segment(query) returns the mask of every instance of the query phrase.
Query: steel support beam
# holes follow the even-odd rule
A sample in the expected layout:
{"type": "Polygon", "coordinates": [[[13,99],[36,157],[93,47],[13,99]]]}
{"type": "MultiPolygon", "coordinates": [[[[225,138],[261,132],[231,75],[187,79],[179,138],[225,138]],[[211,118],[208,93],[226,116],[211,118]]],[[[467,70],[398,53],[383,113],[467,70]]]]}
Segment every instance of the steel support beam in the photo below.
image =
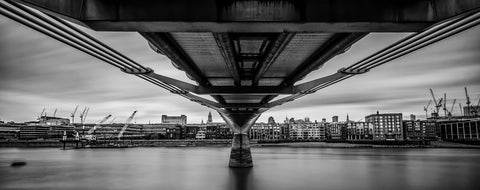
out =
{"type": "Polygon", "coordinates": [[[329,60],[335,56],[345,51],[353,44],[365,36],[368,33],[339,33],[334,36],[321,47],[306,60],[289,75],[285,79],[282,84],[284,86],[290,86],[299,80],[303,78],[309,73],[321,67],[329,60]]]}
{"type": "Polygon", "coordinates": [[[289,33],[283,32],[285,33],[280,33],[273,42],[264,60],[263,60],[258,68],[255,72],[253,77],[252,84],[254,86],[258,85],[259,80],[262,78],[265,73],[275,61],[276,59],[294,36],[295,36],[295,33],[289,33]]]}
{"type": "Polygon", "coordinates": [[[294,86],[296,92],[299,93],[306,93],[315,88],[316,87],[329,82],[337,80],[343,77],[348,75],[348,74],[340,72],[337,72],[337,73],[324,77],[307,82],[297,85],[294,86]]]}
{"type": "Polygon", "coordinates": [[[267,1],[253,0],[249,1],[241,0],[198,0],[194,1],[190,0],[98,0],[15,0],[49,13],[81,23],[95,30],[106,31],[181,32],[332,32],[413,32],[421,30],[436,22],[475,8],[480,7],[480,1],[476,0],[336,0],[271,0],[267,1]]]}
{"type": "Polygon", "coordinates": [[[292,101],[299,97],[303,96],[305,94],[315,93],[315,90],[312,90],[319,86],[338,80],[349,75],[345,73],[341,72],[337,72],[337,73],[324,77],[308,82],[298,85],[295,86],[297,93],[287,97],[274,101],[270,103],[267,103],[265,107],[271,108],[277,106],[281,105],[287,102],[292,101]]]}
{"type": "Polygon", "coordinates": [[[266,104],[272,100],[276,97],[278,96],[276,95],[268,95],[266,96],[262,99],[260,103],[262,104],[266,104]]]}
{"type": "Polygon", "coordinates": [[[212,95],[213,98],[219,103],[223,105],[227,103],[226,102],[224,98],[222,96],[218,95],[212,95]]]}
{"type": "Polygon", "coordinates": [[[210,87],[198,87],[194,93],[198,94],[221,95],[249,94],[260,95],[270,95],[289,94],[293,94],[297,92],[293,86],[288,87],[266,86],[240,86],[236,87],[232,86],[212,86],[210,87]]]}
{"type": "Polygon", "coordinates": [[[208,80],[196,65],[176,42],[172,38],[168,33],[157,33],[139,32],[146,39],[147,39],[150,44],[160,51],[159,53],[163,54],[169,58],[173,63],[179,67],[179,69],[183,70],[196,81],[200,84],[205,86],[209,86],[210,84],[208,80]]]}
{"type": "Polygon", "coordinates": [[[234,49],[234,48],[231,43],[228,33],[213,33],[213,35],[216,41],[220,51],[224,59],[228,69],[234,81],[235,86],[241,86],[240,71],[237,61],[235,60],[234,49]]]}
{"type": "MultiPolygon", "coordinates": [[[[217,95],[227,95],[244,94],[267,95],[273,96],[281,94],[289,94],[304,93],[320,85],[340,78],[347,75],[352,74],[361,74],[365,72],[354,72],[350,70],[340,69],[338,72],[332,75],[317,79],[307,82],[293,86],[284,87],[270,86],[240,86],[236,87],[232,86],[207,86],[209,87],[195,85],[184,82],[151,72],[145,75],[149,76],[167,84],[177,87],[183,90],[191,92],[196,94],[217,95]]],[[[270,96],[265,98],[271,100],[270,96]]],[[[265,103],[269,101],[267,101],[261,101],[265,103]]]]}
{"type": "Polygon", "coordinates": [[[267,108],[269,108],[264,105],[266,104],[258,103],[226,103],[228,104],[224,104],[223,107],[229,109],[237,109],[239,108],[250,109],[267,108]]]}
{"type": "MultiPolygon", "coordinates": [[[[267,86],[199,86],[168,77],[152,72],[150,72],[144,75],[149,76],[163,82],[179,88],[183,90],[191,92],[196,94],[217,95],[222,95],[245,94],[268,95],[289,94],[293,94],[299,92],[296,88],[292,86],[287,87],[267,86]]],[[[135,74],[134,72],[129,74],[135,74]]]]}

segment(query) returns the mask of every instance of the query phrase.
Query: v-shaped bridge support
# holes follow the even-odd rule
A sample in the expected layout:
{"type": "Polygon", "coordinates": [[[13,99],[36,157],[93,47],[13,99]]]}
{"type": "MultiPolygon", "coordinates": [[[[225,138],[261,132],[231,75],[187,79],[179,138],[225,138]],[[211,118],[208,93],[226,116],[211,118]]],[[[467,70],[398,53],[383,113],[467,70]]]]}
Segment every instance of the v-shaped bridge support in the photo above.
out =
{"type": "Polygon", "coordinates": [[[232,141],[232,145],[229,163],[229,167],[252,167],[253,165],[252,157],[250,149],[249,139],[248,132],[255,122],[260,116],[261,112],[256,111],[252,112],[225,112],[219,111],[218,113],[220,114],[227,124],[234,132],[234,136],[232,141]]]}

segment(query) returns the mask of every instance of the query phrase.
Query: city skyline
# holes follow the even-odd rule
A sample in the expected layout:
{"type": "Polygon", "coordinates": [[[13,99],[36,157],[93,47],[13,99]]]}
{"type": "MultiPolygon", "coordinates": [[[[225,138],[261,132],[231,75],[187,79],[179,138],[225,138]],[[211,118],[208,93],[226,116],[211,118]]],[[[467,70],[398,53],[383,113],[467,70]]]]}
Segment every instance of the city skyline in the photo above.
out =
{"type": "MultiPolygon", "coordinates": [[[[87,120],[96,121],[109,114],[116,116],[117,120],[126,119],[132,111],[138,110],[137,123],[159,122],[162,114],[173,115],[189,115],[189,122],[198,123],[206,119],[206,115],[210,110],[214,115],[214,122],[223,122],[217,113],[132,76],[127,75],[87,55],[1,16],[0,21],[0,80],[0,119],[7,121],[30,121],[36,119],[44,107],[50,115],[58,108],[57,116],[69,118],[70,114],[77,105],[90,107],[91,111],[87,120]]],[[[257,122],[266,122],[268,117],[281,118],[289,117],[300,118],[308,116],[313,120],[319,120],[336,115],[343,117],[348,113],[352,120],[358,120],[369,114],[377,111],[384,112],[401,112],[406,115],[415,114],[419,118],[424,118],[423,106],[431,99],[428,89],[432,88],[439,98],[445,91],[450,102],[455,98],[465,106],[464,86],[468,87],[472,103],[476,104],[480,96],[480,66],[478,65],[480,45],[480,27],[476,27],[467,31],[405,56],[365,74],[346,80],[324,89],[314,94],[272,109],[263,114],[257,122]]],[[[140,63],[152,68],[158,73],[192,83],[183,72],[175,69],[167,58],[151,51],[146,41],[137,33],[96,32],[86,29],[84,30],[140,63]]],[[[340,68],[352,64],[409,34],[375,33],[370,34],[350,48],[347,52],[334,58],[319,70],[313,72],[300,82],[307,81],[333,73],[340,68]]],[[[459,114],[457,104],[454,113],[459,114]]]]}

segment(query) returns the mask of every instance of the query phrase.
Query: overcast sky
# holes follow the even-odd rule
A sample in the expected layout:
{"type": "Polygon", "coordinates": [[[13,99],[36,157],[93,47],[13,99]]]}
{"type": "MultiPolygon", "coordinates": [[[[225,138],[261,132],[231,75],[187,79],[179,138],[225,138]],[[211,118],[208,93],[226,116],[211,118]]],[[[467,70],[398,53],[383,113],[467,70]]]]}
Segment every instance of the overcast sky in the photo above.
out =
{"type": "MultiPolygon", "coordinates": [[[[221,118],[211,110],[167,91],[136,77],[125,74],[111,66],[4,17],[0,15],[0,120],[21,122],[35,120],[44,107],[50,116],[56,108],[58,117],[68,117],[77,104],[82,109],[86,106],[91,107],[87,122],[94,122],[109,114],[117,117],[117,121],[124,121],[134,110],[138,110],[136,123],[159,123],[162,114],[173,115],[187,114],[189,123],[198,123],[206,118],[210,110],[214,115],[214,121],[222,122],[221,118]]],[[[308,116],[312,120],[330,119],[334,115],[338,115],[344,121],[347,112],[352,120],[359,120],[376,111],[385,112],[400,112],[407,116],[414,113],[421,118],[426,116],[423,108],[431,97],[427,89],[432,88],[439,97],[446,91],[450,104],[456,97],[457,103],[454,109],[454,114],[459,114],[458,102],[465,104],[464,86],[468,87],[472,101],[476,104],[480,97],[480,27],[476,27],[377,68],[368,73],[354,77],[297,100],[272,109],[262,115],[259,121],[266,121],[269,116],[273,116],[277,122],[287,117],[303,118],[308,116]]],[[[175,69],[167,58],[152,51],[145,40],[138,33],[116,32],[91,32],[89,33],[140,63],[153,69],[160,74],[190,82],[182,71],[175,69]]],[[[307,76],[303,82],[334,73],[340,68],[352,64],[409,34],[373,33],[358,42],[347,52],[331,60],[323,67],[307,76]]]]}

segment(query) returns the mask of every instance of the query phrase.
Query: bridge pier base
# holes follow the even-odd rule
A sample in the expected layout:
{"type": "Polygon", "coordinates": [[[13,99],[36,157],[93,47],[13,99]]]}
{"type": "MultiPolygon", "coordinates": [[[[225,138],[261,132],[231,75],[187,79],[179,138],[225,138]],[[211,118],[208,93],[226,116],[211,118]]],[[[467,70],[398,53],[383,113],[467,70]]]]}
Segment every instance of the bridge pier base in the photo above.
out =
{"type": "Polygon", "coordinates": [[[253,167],[252,155],[250,149],[249,138],[248,134],[250,129],[254,124],[255,122],[260,116],[262,112],[256,111],[237,112],[229,111],[217,111],[224,120],[229,128],[231,128],[234,134],[232,142],[232,146],[229,163],[229,167],[236,168],[242,168],[253,167]]]}
{"type": "Polygon", "coordinates": [[[232,141],[232,145],[230,157],[229,166],[230,167],[240,168],[253,167],[252,155],[251,154],[249,140],[248,134],[234,134],[233,140],[232,141]]]}

